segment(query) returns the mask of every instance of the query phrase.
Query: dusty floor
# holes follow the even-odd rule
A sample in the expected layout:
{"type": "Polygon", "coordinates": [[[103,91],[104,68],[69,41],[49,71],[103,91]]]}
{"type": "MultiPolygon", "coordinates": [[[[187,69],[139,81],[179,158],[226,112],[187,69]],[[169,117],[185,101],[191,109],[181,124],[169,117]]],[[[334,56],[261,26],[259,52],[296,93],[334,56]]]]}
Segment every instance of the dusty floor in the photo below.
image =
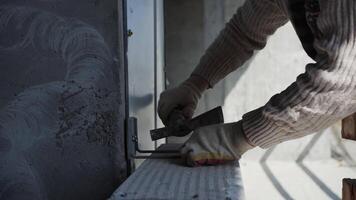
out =
{"type": "Polygon", "coordinates": [[[268,150],[257,149],[248,153],[240,162],[241,166],[246,198],[248,200],[269,199],[273,200],[278,199],[296,199],[309,200],[341,199],[342,178],[356,178],[356,168],[354,160],[356,146],[356,142],[344,140],[340,139],[336,130],[331,128],[321,133],[314,134],[304,138],[282,144],[268,150]]]}

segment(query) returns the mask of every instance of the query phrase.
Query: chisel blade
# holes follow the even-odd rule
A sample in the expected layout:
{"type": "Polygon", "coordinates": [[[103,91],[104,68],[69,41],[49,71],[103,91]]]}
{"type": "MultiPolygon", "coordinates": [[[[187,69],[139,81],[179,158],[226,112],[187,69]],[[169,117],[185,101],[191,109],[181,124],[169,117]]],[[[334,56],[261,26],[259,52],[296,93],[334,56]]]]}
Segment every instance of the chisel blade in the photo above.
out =
{"type": "MultiPolygon", "coordinates": [[[[151,138],[154,141],[163,138],[167,137],[172,136],[182,137],[187,135],[194,130],[200,127],[205,126],[222,123],[224,122],[223,114],[221,106],[219,106],[194,118],[190,120],[180,120],[170,121],[169,126],[162,128],[150,130],[151,138]]],[[[175,119],[181,119],[181,117],[175,117],[175,119]]]]}

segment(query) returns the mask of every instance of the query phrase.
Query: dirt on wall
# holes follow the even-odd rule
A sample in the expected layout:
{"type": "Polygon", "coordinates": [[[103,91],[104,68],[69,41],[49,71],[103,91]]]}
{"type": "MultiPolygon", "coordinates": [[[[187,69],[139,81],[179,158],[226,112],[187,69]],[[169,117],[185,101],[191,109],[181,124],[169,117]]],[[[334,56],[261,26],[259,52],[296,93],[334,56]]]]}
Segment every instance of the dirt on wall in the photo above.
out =
{"type": "Polygon", "coordinates": [[[118,61],[118,8],[117,1],[109,0],[102,1],[82,0],[76,1],[62,0],[44,1],[6,0],[0,2],[0,148],[0,199],[106,199],[126,177],[126,165],[124,147],[124,91],[123,68],[118,61]]]}

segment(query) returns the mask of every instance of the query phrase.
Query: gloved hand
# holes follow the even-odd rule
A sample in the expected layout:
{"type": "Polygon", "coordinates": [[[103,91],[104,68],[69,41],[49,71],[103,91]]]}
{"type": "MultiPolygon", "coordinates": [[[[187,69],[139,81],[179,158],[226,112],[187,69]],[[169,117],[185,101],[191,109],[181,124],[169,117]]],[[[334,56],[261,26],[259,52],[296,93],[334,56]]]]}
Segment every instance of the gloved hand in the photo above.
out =
{"type": "Polygon", "coordinates": [[[201,97],[203,92],[207,89],[209,85],[207,81],[202,78],[198,76],[193,75],[178,86],[172,89],[167,90],[161,93],[159,102],[158,103],[158,112],[159,116],[164,124],[167,125],[169,116],[173,109],[177,109],[181,110],[184,116],[188,119],[192,117],[197,106],[198,101],[201,97]]]}
{"type": "Polygon", "coordinates": [[[241,121],[238,122],[225,124],[220,124],[202,127],[194,131],[191,137],[187,141],[184,145],[181,151],[183,158],[188,166],[192,166],[211,165],[220,164],[229,161],[237,160],[248,150],[254,147],[248,143],[246,138],[243,132],[242,125],[241,121]]]}

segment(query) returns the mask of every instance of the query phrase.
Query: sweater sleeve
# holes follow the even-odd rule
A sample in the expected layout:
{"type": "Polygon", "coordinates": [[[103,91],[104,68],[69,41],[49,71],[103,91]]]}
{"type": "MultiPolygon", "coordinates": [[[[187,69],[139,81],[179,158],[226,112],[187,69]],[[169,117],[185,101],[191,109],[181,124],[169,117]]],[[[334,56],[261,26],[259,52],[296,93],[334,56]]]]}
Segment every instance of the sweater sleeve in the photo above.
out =
{"type": "Polygon", "coordinates": [[[226,25],[219,35],[209,47],[201,58],[199,63],[191,75],[196,75],[201,77],[208,81],[211,88],[220,80],[236,69],[240,66],[253,55],[254,50],[262,49],[266,44],[267,37],[275,32],[277,28],[285,24],[288,20],[286,13],[282,8],[282,6],[275,0],[247,0],[242,7],[239,8],[235,14],[226,25]]]}
{"type": "Polygon", "coordinates": [[[246,135],[251,144],[265,148],[284,141],[300,137],[323,129],[356,111],[356,66],[355,68],[356,49],[355,42],[356,2],[352,0],[319,0],[320,4],[320,12],[317,22],[317,27],[321,34],[314,43],[317,53],[316,63],[307,64],[305,73],[298,76],[295,82],[282,92],[273,96],[266,105],[248,113],[243,116],[243,128],[246,135]]]}

